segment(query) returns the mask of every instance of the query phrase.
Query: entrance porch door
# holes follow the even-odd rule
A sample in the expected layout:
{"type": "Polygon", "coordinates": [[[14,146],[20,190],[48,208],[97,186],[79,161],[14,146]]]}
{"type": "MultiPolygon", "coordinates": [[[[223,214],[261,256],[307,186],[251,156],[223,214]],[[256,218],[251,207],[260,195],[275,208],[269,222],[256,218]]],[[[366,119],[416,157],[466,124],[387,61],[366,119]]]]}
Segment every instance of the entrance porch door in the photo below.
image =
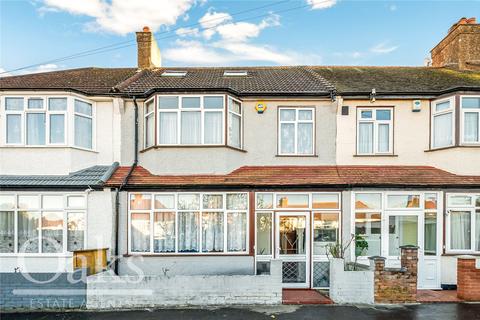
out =
{"type": "Polygon", "coordinates": [[[310,270],[310,251],[309,247],[310,243],[309,234],[309,214],[305,212],[276,212],[276,235],[275,239],[276,247],[276,257],[282,261],[282,272],[283,284],[285,288],[305,288],[309,287],[310,279],[309,280],[310,270]]]}

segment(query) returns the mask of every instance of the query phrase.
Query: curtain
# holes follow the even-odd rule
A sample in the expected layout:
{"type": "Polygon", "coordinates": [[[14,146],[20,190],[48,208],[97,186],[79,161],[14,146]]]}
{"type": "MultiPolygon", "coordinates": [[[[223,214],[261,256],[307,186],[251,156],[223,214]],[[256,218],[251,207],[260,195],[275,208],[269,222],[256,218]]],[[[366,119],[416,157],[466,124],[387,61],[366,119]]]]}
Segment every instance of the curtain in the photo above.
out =
{"type": "Polygon", "coordinates": [[[83,116],[75,115],[75,119],[74,123],[75,127],[75,136],[74,138],[75,142],[75,146],[91,149],[92,147],[92,119],[83,116]]]}
{"type": "Polygon", "coordinates": [[[65,98],[49,98],[49,105],[48,109],[51,111],[66,111],[67,109],[67,99],[65,98]]]}
{"type": "Polygon", "coordinates": [[[75,100],[74,107],[76,113],[80,113],[84,115],[91,116],[92,116],[92,105],[86,102],[81,101],[79,100],[75,100]]]}
{"type": "Polygon", "coordinates": [[[239,212],[233,213],[227,213],[227,251],[230,252],[246,251],[246,213],[244,212],[239,213],[239,212]]]}
{"type": "Polygon", "coordinates": [[[201,144],[201,112],[181,112],[181,144],[201,144]]]}
{"type": "Polygon", "coordinates": [[[131,217],[131,227],[132,233],[131,248],[133,252],[150,252],[150,213],[133,213],[131,217]]]}
{"type": "Polygon", "coordinates": [[[175,212],[157,212],[154,216],[154,252],[175,252],[175,212]]]}
{"type": "Polygon", "coordinates": [[[160,112],[159,115],[160,122],[159,127],[160,125],[160,129],[159,144],[178,144],[177,137],[177,112],[160,112]]]}
{"type": "Polygon", "coordinates": [[[471,217],[470,212],[466,211],[452,211],[450,217],[450,229],[451,245],[451,249],[466,250],[471,249],[470,236],[471,238],[471,217]]]}
{"type": "Polygon", "coordinates": [[[65,122],[64,115],[60,114],[54,114],[50,115],[50,143],[64,143],[65,129],[65,122]]]}
{"type": "Polygon", "coordinates": [[[281,126],[281,141],[280,152],[283,154],[291,154],[295,153],[295,125],[291,123],[282,123],[281,126]]]}
{"type": "Polygon", "coordinates": [[[24,110],[24,99],[22,98],[15,98],[9,97],[11,98],[5,98],[5,110],[11,110],[20,111],[24,110]]]}
{"type": "Polygon", "coordinates": [[[27,113],[27,145],[45,145],[45,134],[46,122],[45,113],[27,113]]]}
{"type": "Polygon", "coordinates": [[[30,98],[32,99],[28,99],[28,109],[43,109],[43,99],[42,99],[30,98]]]}
{"type": "Polygon", "coordinates": [[[199,252],[199,212],[178,212],[178,252],[199,252]]]}
{"type": "Polygon", "coordinates": [[[85,229],[85,214],[77,212],[75,213],[68,213],[67,220],[67,251],[73,251],[80,250],[84,249],[85,229]]]}
{"type": "Polygon", "coordinates": [[[229,145],[235,147],[240,148],[241,146],[241,117],[237,115],[230,112],[229,115],[229,145]]]}
{"type": "Polygon", "coordinates": [[[148,147],[152,146],[154,144],[154,140],[155,130],[154,122],[155,116],[154,118],[154,113],[152,113],[145,118],[145,137],[146,141],[145,142],[145,146],[148,147]]]}
{"type": "Polygon", "coordinates": [[[203,212],[202,215],[202,252],[223,252],[224,243],[223,212],[203,212]]]}
{"type": "Polygon", "coordinates": [[[452,144],[452,113],[445,114],[434,116],[434,129],[433,146],[436,147],[448,146],[452,144]]]}
{"type": "Polygon", "coordinates": [[[21,143],[21,124],[22,120],[21,115],[17,115],[9,114],[11,115],[7,115],[7,135],[6,139],[7,143],[16,144],[21,143]]]}
{"type": "Polygon", "coordinates": [[[63,212],[43,212],[42,215],[42,253],[58,253],[63,252],[63,212]]]}
{"type": "Polygon", "coordinates": [[[18,214],[18,252],[35,253],[39,253],[39,214],[30,212],[20,211],[18,214]]]}
{"type": "Polygon", "coordinates": [[[465,142],[478,142],[479,140],[479,119],[480,113],[472,112],[467,112],[465,113],[464,122],[464,138],[465,142]]]}
{"type": "Polygon", "coordinates": [[[222,118],[222,112],[205,112],[204,117],[205,117],[204,122],[205,129],[204,130],[204,140],[205,144],[221,144],[222,142],[223,123],[222,118]]]}
{"type": "Polygon", "coordinates": [[[389,124],[379,124],[378,127],[378,151],[381,152],[388,152],[389,150],[389,124]]]}
{"type": "Polygon", "coordinates": [[[0,211],[0,253],[14,253],[14,212],[0,211]]]}
{"type": "Polygon", "coordinates": [[[358,150],[359,154],[366,154],[373,153],[373,123],[360,123],[359,126],[359,135],[358,142],[359,140],[358,150]]]}
{"type": "Polygon", "coordinates": [[[313,152],[313,124],[309,123],[299,123],[298,125],[297,148],[297,153],[300,154],[312,154],[313,152]]]}

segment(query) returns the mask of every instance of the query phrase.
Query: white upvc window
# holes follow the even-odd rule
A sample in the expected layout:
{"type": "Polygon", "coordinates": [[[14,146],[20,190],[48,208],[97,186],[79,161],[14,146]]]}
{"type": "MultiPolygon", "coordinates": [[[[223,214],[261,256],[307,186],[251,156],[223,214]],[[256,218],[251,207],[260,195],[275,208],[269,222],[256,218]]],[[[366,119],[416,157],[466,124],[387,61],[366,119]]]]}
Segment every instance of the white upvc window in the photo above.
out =
{"type": "Polygon", "coordinates": [[[144,138],[144,144],[145,148],[152,147],[155,143],[155,98],[151,98],[151,99],[145,102],[144,119],[144,127],[145,125],[144,133],[145,131],[144,138]]]}
{"type": "Polygon", "coordinates": [[[197,193],[129,193],[129,254],[177,254],[181,255],[200,254],[247,254],[249,250],[249,224],[248,193],[242,192],[225,193],[221,192],[197,193]]]}
{"type": "Polygon", "coordinates": [[[461,104],[460,108],[461,112],[461,140],[462,144],[480,144],[480,96],[463,96],[460,98],[461,104]]]}
{"type": "Polygon", "coordinates": [[[453,96],[451,98],[439,100],[432,103],[432,112],[431,145],[432,149],[452,146],[454,145],[455,129],[455,116],[454,107],[455,105],[453,96]]]}
{"type": "Polygon", "coordinates": [[[279,122],[278,127],[278,155],[314,155],[315,135],[315,108],[285,107],[281,107],[279,110],[279,114],[278,118],[279,122]]]}
{"type": "Polygon", "coordinates": [[[393,154],[393,108],[357,108],[357,155],[393,154]]]}
{"type": "Polygon", "coordinates": [[[465,253],[480,252],[480,194],[464,193],[449,193],[447,196],[447,239],[446,248],[448,253],[465,253]]]}
{"type": "Polygon", "coordinates": [[[64,254],[71,251],[82,250],[86,245],[86,196],[81,193],[72,193],[66,194],[49,192],[45,193],[21,192],[23,193],[0,193],[0,255],[25,254],[64,254]]]}
{"type": "Polygon", "coordinates": [[[231,97],[228,97],[228,142],[227,140],[228,145],[237,148],[241,149],[243,144],[242,137],[243,137],[242,106],[240,101],[231,97]]]}

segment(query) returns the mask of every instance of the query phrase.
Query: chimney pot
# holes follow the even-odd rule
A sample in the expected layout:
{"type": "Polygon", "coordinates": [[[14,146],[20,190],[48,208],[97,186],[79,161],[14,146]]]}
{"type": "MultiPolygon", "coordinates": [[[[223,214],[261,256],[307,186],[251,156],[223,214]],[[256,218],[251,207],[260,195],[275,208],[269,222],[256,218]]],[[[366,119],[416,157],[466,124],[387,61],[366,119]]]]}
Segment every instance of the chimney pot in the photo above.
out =
{"type": "Polygon", "coordinates": [[[144,26],[143,28],[143,32],[150,32],[150,28],[148,26],[144,26]]]}

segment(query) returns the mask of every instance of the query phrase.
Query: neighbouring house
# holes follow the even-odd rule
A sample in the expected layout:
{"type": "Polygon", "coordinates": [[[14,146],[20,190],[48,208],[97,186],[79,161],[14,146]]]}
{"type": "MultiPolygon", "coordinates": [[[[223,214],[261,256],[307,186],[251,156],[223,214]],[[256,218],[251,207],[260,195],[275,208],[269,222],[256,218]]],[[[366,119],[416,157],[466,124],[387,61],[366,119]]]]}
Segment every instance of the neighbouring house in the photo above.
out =
{"type": "MultiPolygon", "coordinates": [[[[143,273],[153,275],[215,275],[268,273],[271,259],[281,259],[284,288],[324,288],[329,286],[329,264],[325,245],[350,239],[352,233],[363,236],[369,245],[358,260],[366,262],[369,256],[385,256],[387,267],[400,265],[400,245],[419,246],[418,288],[437,288],[456,284],[456,255],[480,253],[480,27],[473,19],[461,19],[432,51],[433,67],[337,67],[315,66],[249,67],[162,67],[160,52],[148,27],[137,33],[139,68],[88,68],[0,78],[0,272],[15,272],[27,257],[30,265],[19,271],[48,272],[71,269],[71,250],[109,247],[111,256],[118,256],[114,269],[120,275],[143,273]]],[[[350,259],[355,259],[355,249],[352,245],[350,259]]]]}

